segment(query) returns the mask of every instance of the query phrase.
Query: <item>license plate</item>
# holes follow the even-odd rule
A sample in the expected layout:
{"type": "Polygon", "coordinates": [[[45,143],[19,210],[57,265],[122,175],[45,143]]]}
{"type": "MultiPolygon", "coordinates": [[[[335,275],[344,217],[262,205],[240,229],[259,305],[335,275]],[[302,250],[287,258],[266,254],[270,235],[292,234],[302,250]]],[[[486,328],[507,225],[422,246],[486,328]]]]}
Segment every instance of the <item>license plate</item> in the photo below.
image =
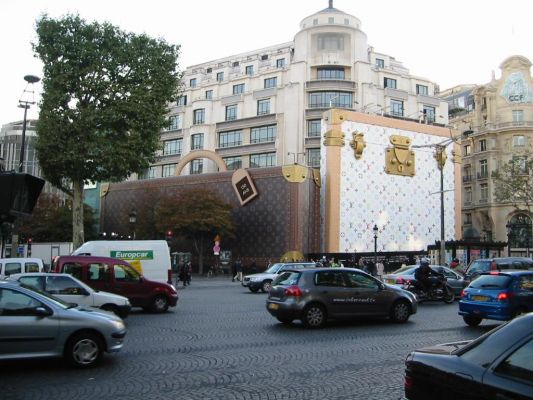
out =
{"type": "Polygon", "coordinates": [[[275,303],[270,303],[268,307],[269,307],[269,309],[273,310],[277,310],[279,307],[279,305],[275,303]]]}
{"type": "Polygon", "coordinates": [[[472,296],[472,300],[477,301],[487,301],[489,298],[487,296],[483,296],[476,295],[472,296]]]}

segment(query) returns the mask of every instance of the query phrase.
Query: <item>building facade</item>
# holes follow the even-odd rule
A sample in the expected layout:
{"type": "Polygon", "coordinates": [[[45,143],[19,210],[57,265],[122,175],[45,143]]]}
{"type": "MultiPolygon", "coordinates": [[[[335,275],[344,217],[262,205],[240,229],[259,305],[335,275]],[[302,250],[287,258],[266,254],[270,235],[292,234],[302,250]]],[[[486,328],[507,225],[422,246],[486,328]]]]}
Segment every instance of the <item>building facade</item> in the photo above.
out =
{"type": "MultiPolygon", "coordinates": [[[[303,19],[293,41],[188,67],[184,72],[182,92],[177,102],[169,107],[169,126],[161,135],[162,148],[155,164],[134,179],[160,178],[174,175],[175,168],[184,155],[199,149],[214,151],[222,157],[229,169],[278,166],[295,162],[318,168],[320,162],[320,119],[323,112],[330,108],[340,108],[430,123],[446,124],[448,120],[448,104],[435,96],[439,88],[432,81],[412,75],[395,57],[377,52],[369,45],[359,19],[334,8],[331,1],[329,7],[303,19]]],[[[197,158],[181,174],[194,174],[217,171],[217,166],[207,159],[197,158]]]]}
{"type": "MultiPolygon", "coordinates": [[[[450,110],[462,108],[450,116],[450,124],[456,125],[458,130],[464,132],[461,145],[462,157],[462,223],[463,237],[478,239],[482,241],[509,241],[509,252],[514,255],[528,255],[532,246],[531,214],[525,203],[516,205],[496,201],[496,187],[495,174],[500,168],[511,160],[522,161],[524,165],[533,155],[533,83],[531,75],[531,62],[525,57],[516,55],[508,58],[500,64],[501,76],[498,80],[493,76],[491,82],[481,86],[451,89],[442,93],[442,98],[448,101],[450,110]],[[462,96],[465,100],[465,107],[454,107],[455,99],[462,96]]],[[[524,169],[523,173],[527,175],[531,172],[524,169]]]]}

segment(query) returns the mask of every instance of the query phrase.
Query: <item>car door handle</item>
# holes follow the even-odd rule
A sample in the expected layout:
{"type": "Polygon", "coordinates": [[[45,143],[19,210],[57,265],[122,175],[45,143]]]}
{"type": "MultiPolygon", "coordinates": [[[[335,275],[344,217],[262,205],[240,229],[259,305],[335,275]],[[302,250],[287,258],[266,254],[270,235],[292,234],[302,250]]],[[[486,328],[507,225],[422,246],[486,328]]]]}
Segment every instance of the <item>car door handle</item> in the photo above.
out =
{"type": "Polygon", "coordinates": [[[470,380],[473,380],[473,377],[471,375],[463,373],[457,372],[456,371],[455,375],[462,378],[470,380]]]}

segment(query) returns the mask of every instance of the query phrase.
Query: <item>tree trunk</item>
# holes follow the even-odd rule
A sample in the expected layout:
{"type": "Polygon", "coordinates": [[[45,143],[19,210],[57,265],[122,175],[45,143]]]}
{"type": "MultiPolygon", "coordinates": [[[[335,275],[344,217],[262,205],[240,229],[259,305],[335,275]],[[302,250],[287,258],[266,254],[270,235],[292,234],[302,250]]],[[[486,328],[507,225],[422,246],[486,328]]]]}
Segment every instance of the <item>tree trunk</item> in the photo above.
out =
{"type": "Polygon", "coordinates": [[[72,212],[73,214],[72,227],[72,233],[73,248],[76,249],[81,246],[84,242],[84,222],[83,207],[83,188],[84,186],[83,181],[72,181],[73,187],[72,212]]]}

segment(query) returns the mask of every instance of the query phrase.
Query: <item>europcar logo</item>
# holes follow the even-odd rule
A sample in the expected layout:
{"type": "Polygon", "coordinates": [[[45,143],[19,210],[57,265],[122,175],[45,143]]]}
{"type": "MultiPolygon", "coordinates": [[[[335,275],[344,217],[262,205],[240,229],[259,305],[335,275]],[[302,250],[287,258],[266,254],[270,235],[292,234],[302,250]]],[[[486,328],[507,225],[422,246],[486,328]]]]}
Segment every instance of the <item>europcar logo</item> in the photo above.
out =
{"type": "Polygon", "coordinates": [[[128,260],[153,260],[153,250],[122,250],[120,251],[110,251],[110,257],[119,259],[128,260]]]}

